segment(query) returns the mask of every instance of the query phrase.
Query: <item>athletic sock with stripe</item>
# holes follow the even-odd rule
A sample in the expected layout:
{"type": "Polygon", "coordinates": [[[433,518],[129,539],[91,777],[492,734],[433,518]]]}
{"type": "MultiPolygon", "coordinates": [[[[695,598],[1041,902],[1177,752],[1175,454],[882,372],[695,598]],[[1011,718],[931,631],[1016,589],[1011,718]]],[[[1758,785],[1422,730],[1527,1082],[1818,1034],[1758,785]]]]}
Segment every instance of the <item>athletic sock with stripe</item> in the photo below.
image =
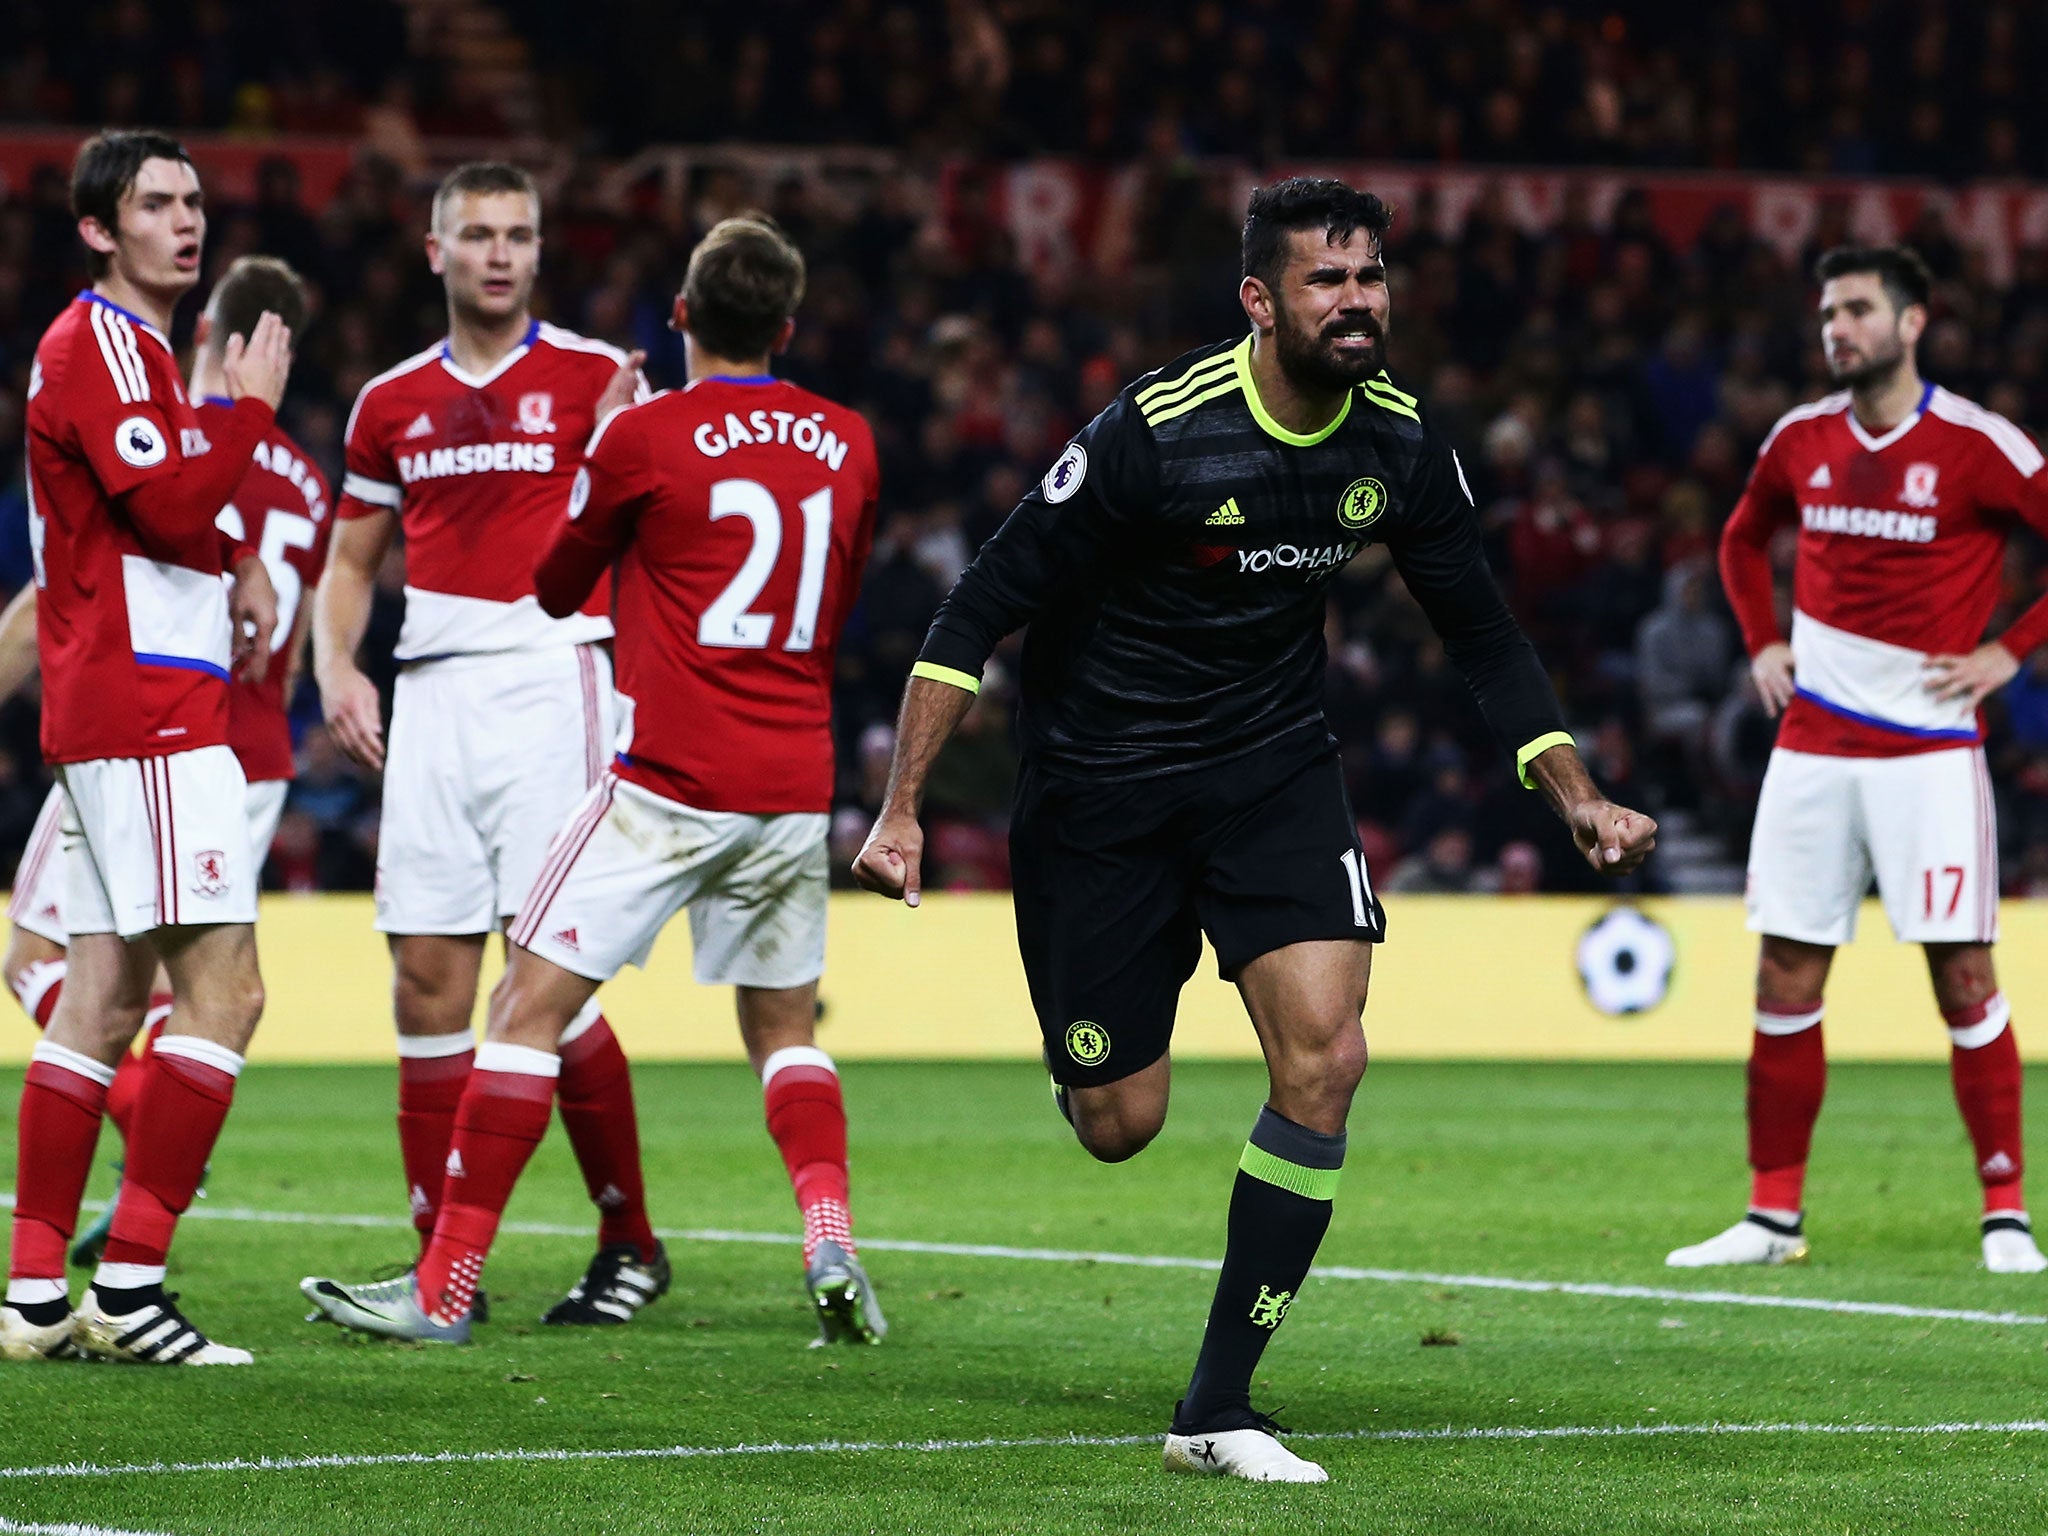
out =
{"type": "Polygon", "coordinates": [[[1226,1253],[1200,1351],[1187,1394],[1175,1413],[1173,1432],[1184,1434],[1249,1426],[1251,1380],[1262,1353],[1295,1299],[1329,1224],[1347,1142],[1345,1133],[1325,1134],[1305,1128],[1267,1107],[1261,1111],[1241,1160],[1229,1207],[1226,1253]]]}

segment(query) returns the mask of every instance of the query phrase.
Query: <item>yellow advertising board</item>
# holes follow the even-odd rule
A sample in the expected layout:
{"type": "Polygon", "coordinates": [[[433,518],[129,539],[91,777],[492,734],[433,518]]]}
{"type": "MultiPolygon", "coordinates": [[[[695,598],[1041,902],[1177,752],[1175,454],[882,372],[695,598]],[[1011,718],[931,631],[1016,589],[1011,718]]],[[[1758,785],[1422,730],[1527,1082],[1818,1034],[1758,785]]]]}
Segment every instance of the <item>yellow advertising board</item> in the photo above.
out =
{"type": "MultiPolygon", "coordinates": [[[[1666,996],[1644,1012],[1611,1017],[1590,1004],[1574,957],[1581,937],[1613,904],[1596,899],[1408,896],[1391,901],[1389,942],[1378,951],[1366,1023],[1371,1050],[1378,1059],[1742,1060],[1750,1042],[1755,944],[1735,899],[1670,897],[1639,904],[1670,936],[1675,956],[1666,996]]],[[[1007,895],[931,893],[916,911],[854,892],[833,896],[821,1044],[843,1059],[1037,1058],[1039,1041],[1019,964],[1007,895]]],[[[389,1061],[391,1052],[388,961],[366,896],[267,896],[258,931],[269,1002],[251,1057],[259,1061],[389,1061]]],[[[1861,940],[1839,955],[1828,994],[1828,1047],[1838,1059],[1945,1060],[1948,1048],[1917,946],[1895,944],[1875,903],[1864,912],[1861,940]]],[[[691,977],[687,922],[676,921],[660,940],[645,971],[628,970],[605,988],[606,1009],[629,1053],[646,1060],[741,1060],[728,990],[699,988],[691,977]]],[[[1174,1050],[1184,1058],[1255,1057],[1255,1042],[1236,995],[1207,960],[1182,995],[1174,1050]]],[[[2048,906],[2008,903],[1999,965],[2023,1035],[2037,999],[2048,1014],[2048,906]]],[[[0,1062],[25,1062],[35,1031],[21,1019],[0,1027],[0,1062]]],[[[485,984],[500,970],[494,943],[485,984]]]]}

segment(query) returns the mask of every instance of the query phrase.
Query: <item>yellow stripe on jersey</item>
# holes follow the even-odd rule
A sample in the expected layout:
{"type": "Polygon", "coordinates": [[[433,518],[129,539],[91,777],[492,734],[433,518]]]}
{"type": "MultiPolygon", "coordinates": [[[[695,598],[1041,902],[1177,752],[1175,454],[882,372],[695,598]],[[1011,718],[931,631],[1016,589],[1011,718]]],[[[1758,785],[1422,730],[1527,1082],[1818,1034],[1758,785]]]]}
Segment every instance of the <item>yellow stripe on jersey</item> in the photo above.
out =
{"type": "Polygon", "coordinates": [[[912,677],[923,678],[962,689],[970,694],[978,694],[981,685],[979,678],[967,672],[924,661],[917,661],[909,672],[912,677]]]}
{"type": "Polygon", "coordinates": [[[1412,404],[1382,392],[1382,387],[1374,381],[1368,381],[1360,386],[1361,393],[1371,402],[1388,411],[1420,422],[1419,414],[1412,404]]]}
{"type": "Polygon", "coordinates": [[[1419,404],[1419,397],[1408,393],[1395,386],[1387,372],[1383,370],[1376,378],[1367,382],[1371,386],[1398,399],[1406,405],[1413,407],[1419,404]]]}
{"type": "Polygon", "coordinates": [[[1148,412],[1155,408],[1171,403],[1173,399],[1215,379],[1232,368],[1232,356],[1228,353],[1205,360],[1173,379],[1158,382],[1138,392],[1135,398],[1142,411],[1148,412]]]}
{"type": "Polygon", "coordinates": [[[1233,369],[1229,375],[1193,394],[1146,415],[1146,421],[1155,427],[1192,411],[1209,401],[1239,391],[1242,386],[1233,369]]]}

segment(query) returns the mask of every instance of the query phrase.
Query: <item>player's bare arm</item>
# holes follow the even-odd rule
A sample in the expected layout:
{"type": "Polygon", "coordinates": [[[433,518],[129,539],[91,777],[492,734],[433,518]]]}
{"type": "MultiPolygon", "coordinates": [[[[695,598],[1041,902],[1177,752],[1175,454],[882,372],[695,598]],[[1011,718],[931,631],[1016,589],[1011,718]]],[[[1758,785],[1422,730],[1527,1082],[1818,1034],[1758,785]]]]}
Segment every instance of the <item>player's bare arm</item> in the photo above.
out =
{"type": "Polygon", "coordinates": [[[36,631],[36,586],[31,582],[24,585],[0,612],[0,698],[12,697],[37,670],[39,664],[36,631]]]}
{"type": "Polygon", "coordinates": [[[2016,676],[2021,661],[1999,641],[1990,641],[1964,655],[1940,654],[1930,656],[1924,664],[1927,690],[1939,700],[1964,702],[1973,709],[2016,676]]]}
{"type": "Polygon", "coordinates": [[[376,575],[396,531],[396,514],[384,511],[342,522],[335,530],[328,568],[315,593],[313,625],[314,669],[326,719],[337,743],[350,758],[376,771],[384,765],[384,738],[380,697],[374,684],[357,665],[356,656],[368,626],[376,575]]]}
{"type": "Polygon", "coordinates": [[[278,621],[278,602],[274,584],[260,557],[249,553],[234,563],[229,600],[233,671],[237,678],[258,683],[266,676],[271,659],[271,644],[278,621]]]}
{"type": "Polygon", "coordinates": [[[920,902],[923,835],[917,819],[930,766],[974,701],[975,694],[966,688],[915,675],[908,683],[899,715],[896,741],[883,807],[852,868],[857,882],[864,888],[917,906],[920,902]]]}
{"type": "Polygon", "coordinates": [[[1604,875],[1619,876],[1637,871],[1655,846],[1656,822],[1649,816],[1614,803],[1600,794],[1575,747],[1561,743],[1536,756],[1528,765],[1528,777],[1565,822],[1588,865],[1604,875]]]}

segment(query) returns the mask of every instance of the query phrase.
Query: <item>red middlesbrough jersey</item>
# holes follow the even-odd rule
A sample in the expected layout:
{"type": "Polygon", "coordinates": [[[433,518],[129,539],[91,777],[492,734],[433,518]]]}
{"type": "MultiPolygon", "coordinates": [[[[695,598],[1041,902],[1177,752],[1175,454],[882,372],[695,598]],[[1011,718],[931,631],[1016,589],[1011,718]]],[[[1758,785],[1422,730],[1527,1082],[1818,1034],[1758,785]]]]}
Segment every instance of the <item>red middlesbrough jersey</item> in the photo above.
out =
{"type": "MultiPolygon", "coordinates": [[[[1873,436],[1854,418],[1847,391],[1792,410],[1773,428],[1722,539],[1723,576],[1751,654],[1780,638],[1772,602],[1767,546],[1776,528],[1798,526],[1792,633],[1797,693],[1780,726],[1779,745],[1800,752],[1858,756],[1908,755],[1980,742],[1983,732],[1975,711],[1927,691],[1923,666],[1930,655],[1967,653],[1980,644],[1999,596],[2006,536],[2018,519],[2048,533],[2048,482],[2042,453],[2019,427],[1981,406],[1930,384],[1914,414],[1882,436],[1873,436]]],[[[1999,641],[2020,658],[2048,636],[2048,599],[2030,608],[1999,641]]]]}
{"type": "Polygon", "coordinates": [[[167,340],[149,323],[89,291],[65,308],[42,338],[32,367],[27,414],[29,515],[36,576],[38,652],[43,680],[42,747],[50,763],[158,755],[225,743],[227,729],[230,632],[221,537],[213,522],[254,442],[273,420],[269,407],[256,399],[199,413],[188,402],[167,340]]]}
{"type": "Polygon", "coordinates": [[[403,662],[603,640],[612,633],[608,587],[600,584],[578,613],[557,621],[540,612],[532,592],[532,566],[556,526],[595,422],[595,404],[626,357],[615,348],[536,321],[523,343],[482,376],[457,367],[444,341],[369,382],[359,394],[346,431],[346,471],[338,514],[344,520],[380,511],[398,511],[405,539],[406,609],[396,655],[403,662]]]}
{"type": "Polygon", "coordinates": [[[250,464],[231,502],[218,513],[217,526],[234,542],[252,547],[261,558],[276,591],[278,613],[269,666],[263,681],[238,680],[231,686],[228,740],[251,783],[293,777],[294,764],[285,687],[295,631],[322,573],[333,526],[328,485],[320,472],[288,435],[274,426],[256,446],[250,464]]]}
{"type": "Polygon", "coordinates": [[[872,436],[859,414],[788,383],[763,377],[706,379],[616,412],[598,428],[553,544],[536,573],[536,589],[549,612],[567,611],[616,558],[617,679],[632,722],[617,764],[620,777],[695,809],[762,814],[830,811],[835,777],[830,709],[836,647],[871,548],[879,473],[872,436]]]}

